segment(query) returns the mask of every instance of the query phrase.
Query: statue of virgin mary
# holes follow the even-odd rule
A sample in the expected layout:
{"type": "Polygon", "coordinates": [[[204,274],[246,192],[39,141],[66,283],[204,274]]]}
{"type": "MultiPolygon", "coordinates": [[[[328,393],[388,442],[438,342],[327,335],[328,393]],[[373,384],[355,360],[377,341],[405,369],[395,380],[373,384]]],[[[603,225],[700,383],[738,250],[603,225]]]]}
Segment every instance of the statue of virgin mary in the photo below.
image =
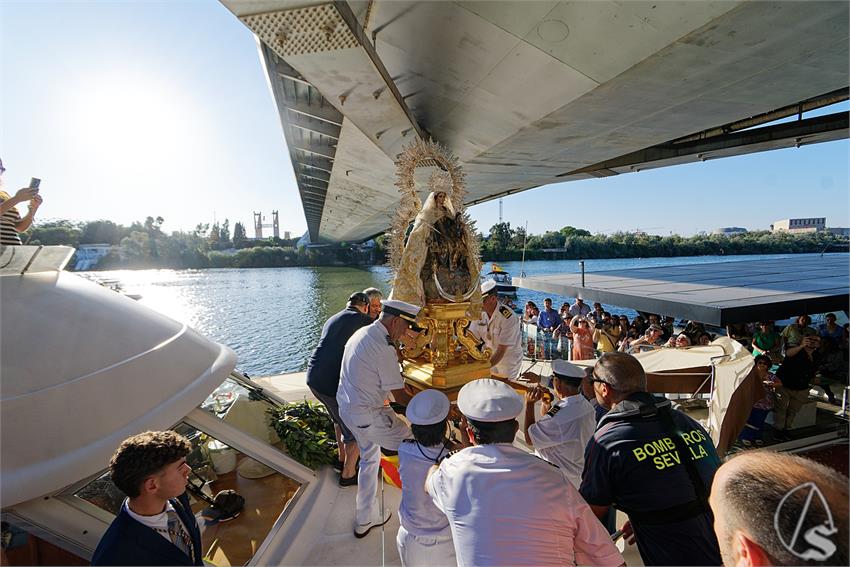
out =
{"type": "Polygon", "coordinates": [[[392,298],[420,305],[428,303],[449,301],[467,295],[478,275],[474,272],[476,263],[470,252],[464,220],[461,214],[455,212],[444,186],[447,181],[443,175],[433,174],[429,183],[430,192],[422,208],[416,217],[406,241],[394,282],[392,298]]]}

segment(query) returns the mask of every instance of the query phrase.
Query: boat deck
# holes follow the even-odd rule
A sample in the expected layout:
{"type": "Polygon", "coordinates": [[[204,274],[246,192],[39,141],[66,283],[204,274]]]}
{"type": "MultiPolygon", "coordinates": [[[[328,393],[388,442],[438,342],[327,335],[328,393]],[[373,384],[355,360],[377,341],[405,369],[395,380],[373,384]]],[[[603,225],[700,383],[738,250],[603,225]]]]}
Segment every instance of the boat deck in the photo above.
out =
{"type": "MultiPolygon", "coordinates": [[[[399,525],[397,512],[402,494],[398,488],[382,482],[379,486],[380,494],[384,501],[384,507],[393,512],[392,519],[380,529],[375,528],[366,538],[356,539],[353,534],[356,487],[339,487],[336,483],[337,476],[331,467],[326,467],[321,478],[324,484],[321,504],[327,507],[327,519],[320,534],[316,533],[305,564],[317,565],[373,565],[401,566],[395,541],[399,525]]],[[[273,394],[288,401],[316,400],[306,385],[306,372],[254,378],[252,380],[273,394]]]]}

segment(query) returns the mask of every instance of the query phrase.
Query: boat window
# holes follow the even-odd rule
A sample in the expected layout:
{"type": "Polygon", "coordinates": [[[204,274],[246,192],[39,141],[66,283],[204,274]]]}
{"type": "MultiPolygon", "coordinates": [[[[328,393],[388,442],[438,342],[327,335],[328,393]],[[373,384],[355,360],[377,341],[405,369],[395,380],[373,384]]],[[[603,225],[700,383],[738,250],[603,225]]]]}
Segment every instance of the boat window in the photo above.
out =
{"type": "Polygon", "coordinates": [[[202,409],[257,439],[275,446],[280,446],[280,440],[271,423],[268,411],[276,406],[275,402],[266,395],[261,388],[230,375],[201,405],[202,409]]]}
{"type": "MultiPolygon", "coordinates": [[[[300,483],[246,455],[222,441],[185,423],[180,423],[174,430],[189,439],[193,448],[186,460],[192,469],[189,492],[191,503],[201,529],[205,557],[218,567],[246,564],[258,550],[281,514],[300,488],[300,483]],[[233,490],[244,499],[244,506],[238,516],[223,514],[222,510],[212,505],[217,494],[225,490],[233,490]]],[[[124,496],[112,483],[108,471],[81,488],[71,489],[72,495],[115,515],[120,511],[124,496]]]]}
{"type": "Polygon", "coordinates": [[[122,505],[125,496],[111,481],[110,473],[106,471],[93,481],[87,484],[77,491],[72,494],[114,515],[118,514],[122,505]]]}

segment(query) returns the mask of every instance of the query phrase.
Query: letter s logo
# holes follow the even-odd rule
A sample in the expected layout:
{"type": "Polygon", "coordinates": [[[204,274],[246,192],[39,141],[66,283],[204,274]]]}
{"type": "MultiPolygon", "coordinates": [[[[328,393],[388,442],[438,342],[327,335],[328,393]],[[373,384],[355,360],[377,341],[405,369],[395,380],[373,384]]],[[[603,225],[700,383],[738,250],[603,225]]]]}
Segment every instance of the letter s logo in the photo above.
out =
{"type": "Polygon", "coordinates": [[[837,533],[832,514],[825,497],[814,482],[807,482],[792,489],[781,500],[774,514],[774,527],[783,546],[794,555],[805,560],[824,561],[833,555],[838,547],[828,537],[837,533]],[[817,517],[824,518],[820,523],[804,530],[808,516],[812,516],[808,523],[812,525],[817,517]],[[804,547],[800,540],[805,543],[804,547]]]}
{"type": "Polygon", "coordinates": [[[833,555],[836,550],[836,545],[826,536],[831,536],[837,532],[837,528],[833,527],[831,528],[825,524],[813,527],[805,532],[803,538],[811,547],[802,553],[800,557],[806,560],[824,561],[833,555]]]}

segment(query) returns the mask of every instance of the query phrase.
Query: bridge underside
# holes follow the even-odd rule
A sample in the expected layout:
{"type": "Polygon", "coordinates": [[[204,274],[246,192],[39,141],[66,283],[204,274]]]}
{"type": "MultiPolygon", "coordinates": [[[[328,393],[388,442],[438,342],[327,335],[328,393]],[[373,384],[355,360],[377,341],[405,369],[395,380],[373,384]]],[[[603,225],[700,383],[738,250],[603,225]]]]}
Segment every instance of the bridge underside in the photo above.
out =
{"type": "Polygon", "coordinates": [[[395,183],[394,157],[416,136],[435,138],[458,156],[467,175],[467,205],[551,183],[615,175],[637,170],[847,138],[847,113],[807,118],[801,113],[848,98],[848,2],[578,2],[560,1],[498,2],[406,2],[375,0],[324,3],[290,0],[222,0],[261,40],[261,51],[278,108],[312,240],[360,240],[385,231],[400,198],[395,183]],[[788,116],[799,118],[788,123],[767,124],[788,116]]]}

